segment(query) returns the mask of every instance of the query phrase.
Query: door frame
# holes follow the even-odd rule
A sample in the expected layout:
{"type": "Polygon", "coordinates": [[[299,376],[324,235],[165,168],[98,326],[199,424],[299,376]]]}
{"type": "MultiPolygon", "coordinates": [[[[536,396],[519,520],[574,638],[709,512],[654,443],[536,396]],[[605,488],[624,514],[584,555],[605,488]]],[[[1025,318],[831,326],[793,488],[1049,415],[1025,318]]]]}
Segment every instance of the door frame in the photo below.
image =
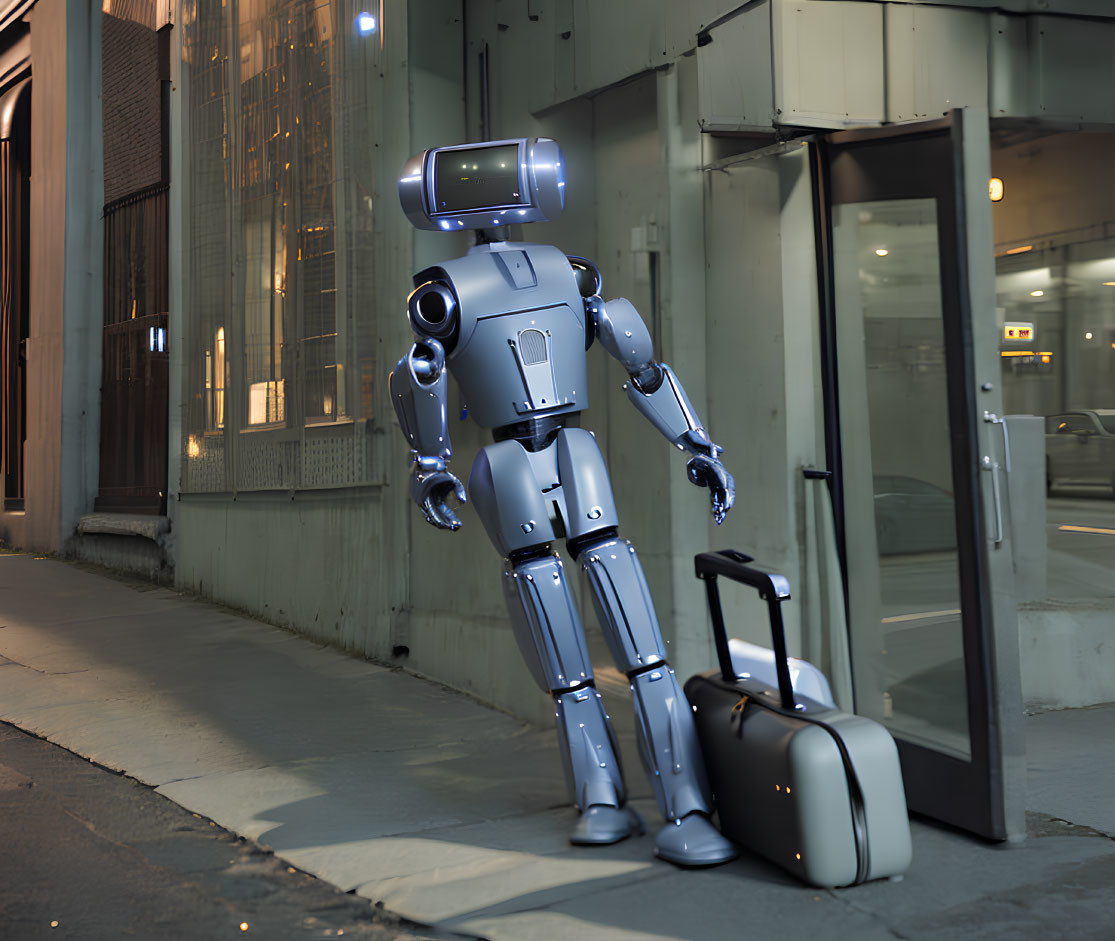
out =
{"type": "Polygon", "coordinates": [[[832,211],[833,203],[857,201],[835,194],[832,162],[844,151],[949,138],[953,169],[927,182],[887,175],[860,181],[862,194],[881,193],[888,187],[909,196],[933,196],[938,199],[939,247],[953,476],[956,495],[964,661],[971,759],[966,761],[896,736],[911,811],[999,841],[1024,837],[1025,752],[1017,622],[1009,530],[1009,516],[1002,504],[1007,490],[1005,477],[999,478],[999,505],[993,491],[992,471],[981,471],[984,458],[1005,468],[1002,433],[984,415],[1002,415],[997,332],[974,320],[973,310],[988,311],[995,322],[993,236],[986,178],[990,177],[990,133],[986,109],[957,109],[934,121],[836,132],[818,137],[812,147],[822,374],[826,451],[849,634],[852,629],[849,589],[837,346],[832,211]]]}

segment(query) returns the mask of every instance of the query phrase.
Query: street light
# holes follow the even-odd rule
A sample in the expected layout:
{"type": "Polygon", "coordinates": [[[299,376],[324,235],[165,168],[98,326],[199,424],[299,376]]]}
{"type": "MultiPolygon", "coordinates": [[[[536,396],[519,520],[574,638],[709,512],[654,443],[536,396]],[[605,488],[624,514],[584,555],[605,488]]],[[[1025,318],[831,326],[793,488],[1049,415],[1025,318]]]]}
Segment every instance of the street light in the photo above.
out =
{"type": "Polygon", "coordinates": [[[354,27],[358,35],[363,36],[368,36],[372,34],[376,31],[378,25],[376,17],[370,13],[366,12],[359,12],[355,18],[354,23],[354,27]]]}

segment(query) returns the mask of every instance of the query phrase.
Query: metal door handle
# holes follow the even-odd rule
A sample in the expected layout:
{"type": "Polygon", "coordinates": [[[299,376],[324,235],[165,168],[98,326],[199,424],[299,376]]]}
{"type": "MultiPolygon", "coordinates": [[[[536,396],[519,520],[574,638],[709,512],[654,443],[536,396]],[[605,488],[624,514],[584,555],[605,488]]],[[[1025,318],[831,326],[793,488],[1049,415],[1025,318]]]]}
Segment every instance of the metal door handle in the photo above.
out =
{"type": "Polygon", "coordinates": [[[1011,473],[1011,463],[1009,439],[1009,433],[1005,418],[997,416],[996,414],[985,410],[983,414],[983,420],[988,423],[999,424],[1002,430],[1005,462],[1005,469],[1007,473],[1011,473]]]}
{"type": "Polygon", "coordinates": [[[992,460],[990,456],[985,455],[982,459],[982,468],[991,473],[993,498],[995,514],[995,535],[994,542],[996,546],[1002,543],[1004,538],[999,474],[1000,468],[999,463],[992,460]]]}

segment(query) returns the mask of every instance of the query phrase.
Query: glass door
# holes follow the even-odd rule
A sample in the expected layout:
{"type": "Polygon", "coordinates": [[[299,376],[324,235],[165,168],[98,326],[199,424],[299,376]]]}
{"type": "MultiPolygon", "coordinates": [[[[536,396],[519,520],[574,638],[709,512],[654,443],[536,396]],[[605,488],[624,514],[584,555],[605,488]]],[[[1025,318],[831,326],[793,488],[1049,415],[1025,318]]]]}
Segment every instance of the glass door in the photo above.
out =
{"type": "Polygon", "coordinates": [[[1022,834],[1022,806],[1015,800],[1024,772],[1016,622],[1006,500],[1007,449],[998,416],[1002,414],[988,177],[989,141],[986,114],[964,110],[937,122],[831,134],[820,147],[818,164],[827,223],[826,332],[834,496],[840,504],[856,711],[885,723],[899,744],[910,809],[997,840],[1022,834]]]}

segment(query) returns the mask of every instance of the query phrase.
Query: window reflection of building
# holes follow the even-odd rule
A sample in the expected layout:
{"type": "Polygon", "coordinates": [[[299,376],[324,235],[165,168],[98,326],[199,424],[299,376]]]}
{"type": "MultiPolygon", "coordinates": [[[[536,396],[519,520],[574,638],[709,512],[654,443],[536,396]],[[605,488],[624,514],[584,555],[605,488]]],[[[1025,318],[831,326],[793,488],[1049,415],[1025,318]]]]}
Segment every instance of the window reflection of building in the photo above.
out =
{"type": "Polygon", "coordinates": [[[188,177],[186,285],[189,347],[184,378],[187,406],[183,430],[183,490],[191,492],[343,485],[367,477],[372,439],[357,420],[371,417],[377,387],[375,318],[370,315],[374,291],[371,197],[373,160],[368,79],[375,60],[334,40],[339,6],[336,0],[192,0],[181,7],[182,55],[188,177]],[[346,426],[356,438],[356,449],[340,437],[346,426]]]}
{"type": "Polygon", "coordinates": [[[243,156],[239,180],[246,265],[244,327],[248,426],[284,422],[287,415],[283,349],[288,332],[299,337],[301,412],[308,422],[338,418],[337,324],[334,256],[332,82],[332,11],[327,3],[242,1],[239,8],[241,118],[238,137],[243,156]],[[286,303],[288,283],[293,286],[293,309],[286,303]]]}
{"type": "Polygon", "coordinates": [[[224,430],[224,399],[226,367],[224,327],[219,327],[215,335],[213,349],[205,351],[206,431],[224,430]]]}
{"type": "Polygon", "coordinates": [[[1005,405],[1007,412],[1046,415],[1066,409],[1106,407],[1115,399],[1115,238],[1071,243],[1014,255],[1000,255],[997,266],[997,303],[1002,320],[1033,324],[1032,336],[1021,342],[1004,341],[1002,349],[1005,405]]]}
{"type": "Polygon", "coordinates": [[[998,131],[992,160],[993,172],[1004,180],[1006,196],[993,207],[996,249],[996,304],[999,324],[1004,410],[1007,414],[1044,416],[1044,434],[1031,457],[1035,464],[1033,501],[1045,497],[1041,522],[1046,544],[1040,590],[1032,603],[1109,599],[1115,596],[1115,502],[1115,440],[1105,432],[1102,419],[1115,404],[1115,194],[1107,184],[1115,154],[1115,133],[1063,133],[1008,125],[998,131]]]}

